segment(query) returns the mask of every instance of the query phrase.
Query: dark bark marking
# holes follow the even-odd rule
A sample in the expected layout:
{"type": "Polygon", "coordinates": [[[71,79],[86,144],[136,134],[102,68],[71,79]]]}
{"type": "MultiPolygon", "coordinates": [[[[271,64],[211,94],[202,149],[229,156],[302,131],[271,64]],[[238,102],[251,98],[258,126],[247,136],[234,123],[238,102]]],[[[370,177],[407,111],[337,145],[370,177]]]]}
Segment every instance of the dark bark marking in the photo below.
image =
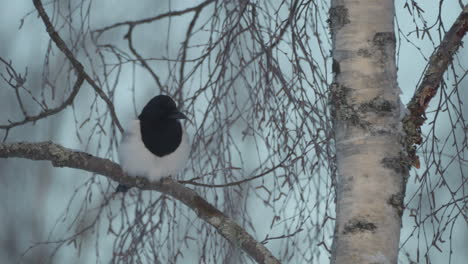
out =
{"type": "Polygon", "coordinates": [[[343,234],[354,233],[358,232],[371,231],[371,232],[378,228],[377,227],[374,223],[373,223],[361,217],[356,217],[356,218],[349,220],[344,226],[343,234]]]}
{"type": "Polygon", "coordinates": [[[371,52],[368,50],[370,49],[362,48],[360,49],[359,49],[357,53],[359,57],[360,56],[367,58],[371,56],[371,52]]]}
{"type": "Polygon", "coordinates": [[[393,32],[377,32],[374,36],[372,43],[374,56],[378,64],[385,68],[386,63],[394,57],[394,53],[396,44],[395,36],[393,32]]]}
{"type": "Polygon", "coordinates": [[[349,17],[348,10],[344,5],[338,5],[330,8],[329,13],[329,19],[326,21],[329,23],[331,30],[335,32],[340,29],[346,24],[350,23],[349,17]]]}
{"type": "Polygon", "coordinates": [[[375,112],[383,114],[391,112],[396,108],[389,100],[384,99],[380,97],[376,97],[370,101],[366,103],[361,104],[360,108],[359,106],[359,111],[364,112],[366,112],[374,110],[375,112]]]}
{"type": "Polygon", "coordinates": [[[392,44],[392,45],[396,43],[396,40],[393,32],[377,32],[374,36],[373,41],[374,45],[378,46],[382,46],[390,44],[392,44]]]}
{"type": "Polygon", "coordinates": [[[399,193],[391,195],[387,202],[390,205],[396,209],[400,218],[403,214],[404,208],[404,196],[402,193],[399,193]]]}
{"type": "Polygon", "coordinates": [[[340,65],[338,61],[334,59],[333,58],[332,68],[332,72],[336,74],[337,76],[340,72],[340,65]]]}
{"type": "Polygon", "coordinates": [[[344,86],[337,83],[332,83],[330,86],[330,103],[332,106],[332,115],[335,120],[347,121],[356,126],[359,126],[365,130],[368,126],[368,122],[362,120],[357,111],[354,105],[348,103],[348,99],[350,89],[344,86]]]}
{"type": "Polygon", "coordinates": [[[382,159],[381,163],[382,163],[384,167],[391,169],[400,174],[408,175],[410,167],[410,163],[408,160],[407,156],[402,152],[400,152],[400,156],[396,157],[387,157],[382,159]]]}

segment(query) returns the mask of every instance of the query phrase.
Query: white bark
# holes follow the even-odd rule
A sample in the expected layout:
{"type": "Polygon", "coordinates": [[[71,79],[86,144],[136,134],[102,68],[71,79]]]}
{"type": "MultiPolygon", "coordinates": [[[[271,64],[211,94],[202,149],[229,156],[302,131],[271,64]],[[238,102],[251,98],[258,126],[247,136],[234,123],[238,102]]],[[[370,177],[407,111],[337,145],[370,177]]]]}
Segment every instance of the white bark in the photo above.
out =
{"type": "Polygon", "coordinates": [[[336,145],[338,177],[337,182],[337,214],[335,234],[332,256],[332,263],[397,263],[405,180],[408,174],[409,164],[403,143],[401,130],[399,89],[397,84],[395,58],[395,43],[393,19],[394,15],[394,3],[390,0],[369,1],[365,0],[334,0],[330,12],[330,20],[333,36],[333,50],[335,81],[330,90],[333,110],[336,145]]]}

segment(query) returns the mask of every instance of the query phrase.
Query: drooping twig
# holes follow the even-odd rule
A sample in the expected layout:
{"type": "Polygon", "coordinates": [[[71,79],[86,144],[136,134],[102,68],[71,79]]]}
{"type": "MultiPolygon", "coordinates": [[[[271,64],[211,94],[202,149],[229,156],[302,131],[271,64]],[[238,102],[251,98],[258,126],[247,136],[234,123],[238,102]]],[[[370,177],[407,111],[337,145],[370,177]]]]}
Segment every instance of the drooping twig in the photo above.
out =
{"type": "Polygon", "coordinates": [[[84,152],[72,150],[50,142],[26,143],[21,143],[0,144],[0,158],[24,158],[34,160],[46,160],[51,161],[52,165],[56,167],[66,167],[80,169],[102,175],[122,184],[133,187],[137,187],[143,190],[154,190],[168,195],[182,202],[194,211],[198,217],[214,227],[222,236],[245,252],[254,259],[257,263],[276,264],[280,263],[264,245],[256,240],[244,229],[201,197],[193,190],[169,178],[165,178],[160,182],[155,183],[149,182],[143,178],[138,178],[126,176],[122,171],[119,165],[107,159],[99,158],[84,152]]]}
{"type": "Polygon", "coordinates": [[[8,130],[14,127],[19,126],[25,124],[29,122],[34,122],[40,119],[42,119],[55,114],[61,111],[73,103],[74,99],[78,93],[82,84],[84,80],[84,76],[83,75],[79,75],[73,87],[72,91],[68,97],[63,103],[56,107],[51,109],[47,109],[34,116],[26,116],[23,120],[9,123],[8,125],[0,125],[0,129],[4,129],[8,130]]]}
{"type": "Polygon", "coordinates": [[[138,60],[145,69],[147,69],[155,81],[158,87],[162,92],[163,87],[164,87],[160,80],[160,78],[151,68],[147,62],[136,50],[133,45],[133,40],[132,35],[134,27],[134,25],[130,25],[127,33],[125,37],[128,41],[128,45],[130,50],[138,60]]]}
{"type": "Polygon", "coordinates": [[[192,19],[186,32],[186,35],[184,43],[183,41],[182,54],[180,67],[179,74],[179,85],[178,92],[179,96],[182,92],[182,89],[185,83],[184,72],[186,62],[185,61],[187,56],[187,52],[189,44],[189,41],[192,34],[193,29],[199,17],[201,9],[196,11],[192,19]]]}
{"type": "Polygon", "coordinates": [[[81,64],[71,51],[55,29],[50,20],[40,0],[33,0],[34,5],[38,13],[46,27],[47,32],[52,40],[68,59],[74,68],[78,75],[82,75],[85,79],[91,86],[103,101],[107,104],[113,121],[120,131],[123,132],[123,129],[116,115],[115,111],[114,106],[111,100],[104,92],[96,83],[86,72],[83,65],[81,64]]]}
{"type": "Polygon", "coordinates": [[[165,13],[152,17],[142,19],[133,21],[126,21],[117,23],[100,29],[94,31],[95,33],[102,34],[102,33],[111,29],[116,28],[120,26],[126,26],[124,25],[132,26],[149,23],[168,17],[177,16],[192,12],[199,12],[206,6],[216,1],[212,0],[208,0],[203,2],[196,6],[182,10],[177,11],[173,11],[165,13]]]}

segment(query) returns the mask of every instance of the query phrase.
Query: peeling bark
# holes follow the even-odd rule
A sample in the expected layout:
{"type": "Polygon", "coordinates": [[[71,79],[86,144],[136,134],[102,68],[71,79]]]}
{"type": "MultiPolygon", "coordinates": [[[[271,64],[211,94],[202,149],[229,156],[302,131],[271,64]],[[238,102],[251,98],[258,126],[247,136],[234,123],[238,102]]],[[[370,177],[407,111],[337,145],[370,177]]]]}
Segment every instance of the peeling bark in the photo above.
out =
{"type": "Polygon", "coordinates": [[[452,60],[455,53],[462,44],[462,40],[468,30],[468,4],[464,8],[449,30],[445,35],[437,50],[431,55],[422,80],[419,86],[407,107],[410,113],[403,118],[403,127],[406,134],[406,144],[410,161],[414,166],[419,167],[419,160],[416,154],[416,145],[422,144],[421,127],[426,120],[425,111],[431,99],[435,96],[437,92],[444,73],[447,69],[452,60]]]}
{"type": "Polygon", "coordinates": [[[278,264],[280,263],[264,245],[256,240],[240,226],[209,203],[200,196],[193,190],[182,185],[170,178],[165,178],[160,182],[150,182],[143,178],[128,177],[122,171],[119,165],[107,159],[99,158],[84,152],[72,150],[50,142],[40,142],[38,143],[22,143],[0,144],[0,158],[24,158],[34,160],[46,160],[51,161],[52,165],[56,167],[66,167],[79,169],[105,176],[115,181],[130,187],[135,187],[145,190],[154,190],[168,195],[178,200],[186,205],[196,213],[198,217],[214,227],[222,236],[242,250],[254,259],[257,263],[272,264],[278,264]]]}

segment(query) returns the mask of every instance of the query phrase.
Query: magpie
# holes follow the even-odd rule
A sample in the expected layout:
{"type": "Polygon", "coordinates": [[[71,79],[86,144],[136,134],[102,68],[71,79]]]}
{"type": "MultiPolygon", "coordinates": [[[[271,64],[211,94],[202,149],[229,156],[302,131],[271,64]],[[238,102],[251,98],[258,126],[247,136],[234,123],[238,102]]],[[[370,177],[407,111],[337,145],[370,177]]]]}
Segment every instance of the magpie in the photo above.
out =
{"type": "MultiPolygon", "coordinates": [[[[189,140],[184,127],[179,120],[188,118],[184,114],[179,111],[174,101],[168,95],[159,95],[154,97],[148,102],[139,115],[137,120],[133,120],[124,133],[118,151],[118,155],[121,167],[128,176],[137,177],[143,177],[153,182],[158,181],[165,177],[176,176],[184,168],[188,158],[190,150],[189,140]]],[[[126,192],[129,188],[124,185],[118,185],[116,192],[126,192]]]]}

